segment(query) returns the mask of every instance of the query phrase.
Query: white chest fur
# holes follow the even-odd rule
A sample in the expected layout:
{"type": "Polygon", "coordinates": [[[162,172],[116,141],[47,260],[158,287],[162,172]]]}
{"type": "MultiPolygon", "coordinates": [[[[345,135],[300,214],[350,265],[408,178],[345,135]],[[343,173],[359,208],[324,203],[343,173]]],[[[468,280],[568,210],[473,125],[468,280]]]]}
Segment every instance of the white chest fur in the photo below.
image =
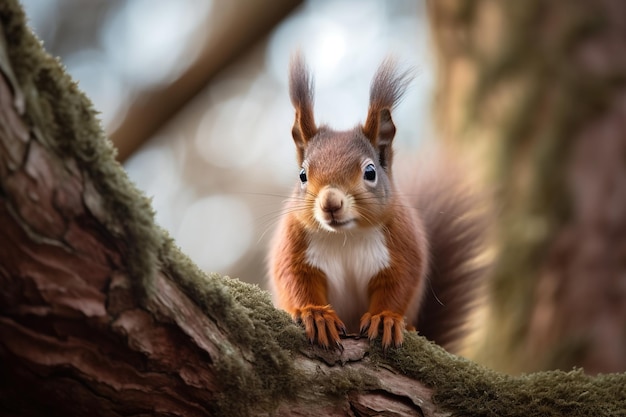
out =
{"type": "Polygon", "coordinates": [[[370,279],[383,269],[390,265],[390,256],[387,248],[384,234],[378,229],[372,229],[364,232],[351,230],[347,233],[330,233],[324,232],[311,234],[306,255],[307,262],[325,273],[328,281],[328,298],[330,303],[351,333],[357,332],[360,318],[368,310],[367,287],[370,279]]]}

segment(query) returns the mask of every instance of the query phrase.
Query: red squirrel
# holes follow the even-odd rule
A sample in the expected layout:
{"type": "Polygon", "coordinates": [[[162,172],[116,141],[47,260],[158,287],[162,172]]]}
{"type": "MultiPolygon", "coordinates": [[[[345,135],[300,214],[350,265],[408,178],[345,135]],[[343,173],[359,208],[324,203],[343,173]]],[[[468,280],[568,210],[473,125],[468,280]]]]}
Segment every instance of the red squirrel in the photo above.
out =
{"type": "Polygon", "coordinates": [[[467,195],[444,175],[431,174],[428,180],[414,181],[401,191],[394,185],[392,144],[396,130],[391,114],[410,81],[410,72],[399,72],[391,59],[384,61],[374,76],[370,90],[370,103],[365,123],[347,131],[336,131],[326,125],[316,126],[313,112],[313,83],[303,58],[298,54],[292,58],[290,69],[290,97],[295,110],[295,120],[292,131],[300,167],[299,178],[271,245],[269,260],[270,285],[276,305],[285,310],[304,327],[308,340],[324,347],[341,346],[340,334],[357,333],[374,339],[380,336],[383,348],[402,345],[404,329],[416,330],[453,352],[461,337],[468,313],[475,299],[482,271],[480,267],[469,265],[478,253],[481,229],[477,222],[464,218],[465,211],[471,209],[467,195]]]}

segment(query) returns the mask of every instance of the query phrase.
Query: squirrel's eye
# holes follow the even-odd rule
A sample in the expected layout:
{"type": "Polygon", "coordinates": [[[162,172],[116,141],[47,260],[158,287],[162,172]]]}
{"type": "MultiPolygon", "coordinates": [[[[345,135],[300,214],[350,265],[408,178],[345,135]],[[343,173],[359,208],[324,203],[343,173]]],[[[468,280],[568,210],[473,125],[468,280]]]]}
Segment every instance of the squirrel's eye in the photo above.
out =
{"type": "Polygon", "coordinates": [[[365,168],[363,177],[366,181],[373,182],[376,180],[376,169],[374,165],[372,164],[368,164],[365,168]]]}
{"type": "Polygon", "coordinates": [[[304,168],[302,168],[299,174],[299,176],[300,180],[303,184],[307,182],[307,177],[306,172],[304,168]]]}

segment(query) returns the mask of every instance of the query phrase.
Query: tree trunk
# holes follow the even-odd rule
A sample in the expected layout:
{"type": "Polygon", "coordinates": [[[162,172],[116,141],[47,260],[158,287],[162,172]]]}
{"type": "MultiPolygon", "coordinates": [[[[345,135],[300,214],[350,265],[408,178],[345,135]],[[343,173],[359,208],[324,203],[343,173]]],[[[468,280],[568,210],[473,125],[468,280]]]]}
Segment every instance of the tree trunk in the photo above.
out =
{"type": "Polygon", "coordinates": [[[516,2],[482,0],[473,2],[433,1],[430,6],[441,76],[437,90],[436,115],[444,134],[463,144],[466,152],[477,152],[486,164],[486,175],[497,188],[502,206],[497,239],[500,251],[492,287],[493,309],[481,361],[507,373],[582,366],[589,373],[626,371],[626,123],[626,3],[620,0],[551,1],[535,0],[516,2]]]}
{"type": "Polygon", "coordinates": [[[518,378],[498,374],[450,354],[410,332],[403,347],[382,352],[378,343],[346,339],[343,351],[325,351],[306,345],[301,328],[293,324],[285,313],[274,310],[266,293],[231,278],[203,275],[154,223],[148,201],[130,184],[101,131],[90,104],[52,58],[46,55],[25,25],[17,0],[0,2],[0,265],[0,414],[9,416],[124,415],[190,416],[211,415],[418,415],[422,416],[539,414],[544,415],[614,415],[626,408],[626,377],[618,374],[592,378],[580,372],[550,372],[518,378]]]}

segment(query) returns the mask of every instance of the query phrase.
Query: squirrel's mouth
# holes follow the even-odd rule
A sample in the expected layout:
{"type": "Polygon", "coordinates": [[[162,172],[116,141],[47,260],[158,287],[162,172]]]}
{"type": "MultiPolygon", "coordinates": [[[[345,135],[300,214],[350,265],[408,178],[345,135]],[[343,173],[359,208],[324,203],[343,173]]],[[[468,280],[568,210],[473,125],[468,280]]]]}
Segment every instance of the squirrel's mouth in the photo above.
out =
{"type": "Polygon", "coordinates": [[[345,220],[341,221],[333,219],[333,220],[330,221],[329,224],[331,227],[336,227],[340,228],[348,225],[354,222],[354,220],[352,219],[345,220]]]}
{"type": "Polygon", "coordinates": [[[347,229],[353,227],[355,224],[355,219],[338,220],[333,218],[334,219],[329,219],[321,223],[323,227],[329,230],[333,231],[337,231],[343,229],[347,229]]]}

